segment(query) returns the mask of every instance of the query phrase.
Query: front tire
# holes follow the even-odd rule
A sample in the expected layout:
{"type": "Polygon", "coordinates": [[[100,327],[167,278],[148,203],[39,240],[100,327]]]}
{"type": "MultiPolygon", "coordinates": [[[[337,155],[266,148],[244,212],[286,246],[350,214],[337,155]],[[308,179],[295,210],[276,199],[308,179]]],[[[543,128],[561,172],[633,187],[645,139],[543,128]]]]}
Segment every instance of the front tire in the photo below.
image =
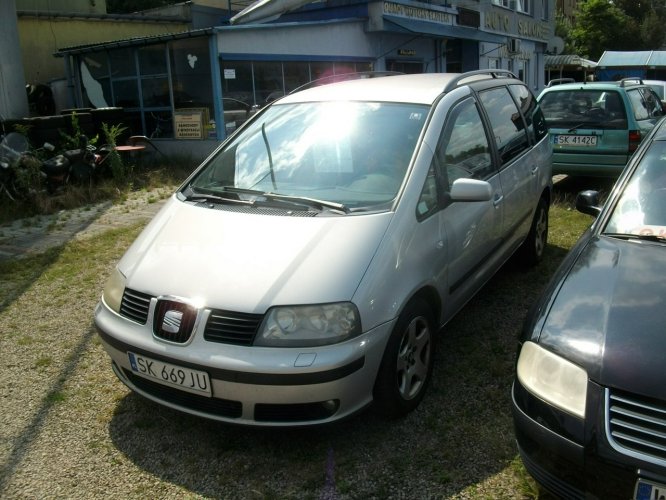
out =
{"type": "Polygon", "coordinates": [[[434,356],[434,323],[432,311],[423,299],[413,299],[405,308],[400,315],[387,344],[374,387],[374,399],[376,405],[383,415],[393,418],[404,416],[415,409],[423,399],[432,371],[434,356]]]}

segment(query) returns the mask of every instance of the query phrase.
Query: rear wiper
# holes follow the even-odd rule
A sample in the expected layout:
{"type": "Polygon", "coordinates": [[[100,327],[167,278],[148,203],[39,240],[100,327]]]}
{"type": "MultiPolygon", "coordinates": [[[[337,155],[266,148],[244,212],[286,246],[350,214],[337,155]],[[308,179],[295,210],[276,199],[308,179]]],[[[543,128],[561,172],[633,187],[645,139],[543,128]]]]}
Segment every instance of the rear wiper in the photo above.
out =
{"type": "Polygon", "coordinates": [[[569,133],[574,131],[581,127],[585,126],[583,125],[588,125],[588,123],[586,122],[582,123],[580,123],[574,126],[568,130],[569,133]]]}
{"type": "Polygon", "coordinates": [[[306,197],[302,197],[298,196],[277,194],[277,193],[266,192],[261,195],[269,200],[284,201],[300,205],[304,205],[310,207],[320,210],[328,209],[338,211],[347,214],[351,212],[346,205],[340,203],[306,197]]]}

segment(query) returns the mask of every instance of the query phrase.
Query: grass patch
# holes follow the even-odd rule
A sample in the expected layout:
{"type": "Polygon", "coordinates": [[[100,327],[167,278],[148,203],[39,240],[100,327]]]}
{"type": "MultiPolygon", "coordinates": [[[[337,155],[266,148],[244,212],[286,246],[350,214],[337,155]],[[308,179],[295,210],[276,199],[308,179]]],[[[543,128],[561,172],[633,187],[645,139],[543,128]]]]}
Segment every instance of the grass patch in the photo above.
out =
{"type": "Polygon", "coordinates": [[[0,205],[0,224],[11,222],[18,219],[23,219],[23,224],[34,225],[36,220],[30,218],[34,216],[53,214],[59,211],[89,206],[106,201],[117,203],[127,200],[128,193],[133,191],[146,190],[152,190],[167,185],[178,185],[192,172],[197,165],[196,161],[188,157],[171,156],[162,160],[158,163],[146,163],[128,170],[128,175],[118,178],[103,178],[92,184],[84,185],[68,184],[60,191],[54,194],[49,194],[45,189],[38,187],[30,198],[16,201],[4,200],[0,205]]]}
{"type": "MultiPolygon", "coordinates": [[[[92,318],[103,284],[116,262],[138,234],[142,226],[114,230],[14,262],[0,262],[0,356],[18,366],[35,366],[31,371],[43,406],[57,408],[43,423],[48,429],[39,428],[34,442],[58,429],[58,439],[76,445],[81,463],[91,464],[83,473],[92,490],[104,491],[112,471],[119,470],[127,484],[137,485],[133,491],[167,497],[216,498],[222,493],[229,498],[321,498],[330,486],[336,498],[545,498],[517,458],[510,412],[510,394],[518,335],[526,313],[568,250],[593,219],[572,209],[573,197],[557,195],[551,210],[549,242],[542,264],[530,270],[507,264],[444,330],[438,340],[432,384],[419,409],[403,419],[388,422],[370,411],[331,426],[314,429],[252,429],[227,426],[172,411],[130,393],[112,374],[108,359],[92,330],[92,318]],[[176,452],[177,460],[166,459],[176,452]]],[[[15,391],[3,398],[3,413],[7,422],[31,421],[30,410],[15,391]]],[[[9,377],[21,370],[0,367],[0,374],[9,377]]],[[[17,483],[26,479],[20,467],[16,467],[17,483]]],[[[60,476],[52,476],[53,484],[62,485],[60,476]]],[[[34,471],[33,458],[24,465],[34,471]]]]}

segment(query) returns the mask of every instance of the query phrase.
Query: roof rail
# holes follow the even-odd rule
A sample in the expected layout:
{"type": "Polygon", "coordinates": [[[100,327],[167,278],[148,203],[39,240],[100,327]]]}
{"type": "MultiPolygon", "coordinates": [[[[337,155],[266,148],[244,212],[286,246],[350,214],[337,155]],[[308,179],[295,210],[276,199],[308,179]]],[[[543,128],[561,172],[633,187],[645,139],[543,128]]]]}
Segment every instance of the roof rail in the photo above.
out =
{"type": "Polygon", "coordinates": [[[630,84],[642,85],[644,84],[643,80],[639,77],[629,77],[619,80],[619,84],[621,87],[625,87],[626,85],[632,83],[630,84]]]}
{"type": "MultiPolygon", "coordinates": [[[[491,78],[517,78],[515,74],[508,70],[496,69],[484,69],[480,70],[475,70],[466,72],[459,75],[449,82],[446,86],[444,90],[445,93],[450,91],[457,87],[462,81],[471,78],[485,76],[491,78]]],[[[476,78],[480,80],[484,78],[476,78]]]]}
{"type": "Polygon", "coordinates": [[[576,83],[575,79],[571,78],[561,78],[557,79],[552,79],[548,82],[547,87],[549,87],[561,84],[570,83],[576,83]]]}
{"type": "Polygon", "coordinates": [[[366,71],[364,72],[360,72],[344,73],[335,75],[331,75],[317,79],[311,81],[296,88],[288,93],[289,95],[306,89],[327,84],[351,80],[374,78],[405,74],[400,72],[386,71],[366,71]]]}

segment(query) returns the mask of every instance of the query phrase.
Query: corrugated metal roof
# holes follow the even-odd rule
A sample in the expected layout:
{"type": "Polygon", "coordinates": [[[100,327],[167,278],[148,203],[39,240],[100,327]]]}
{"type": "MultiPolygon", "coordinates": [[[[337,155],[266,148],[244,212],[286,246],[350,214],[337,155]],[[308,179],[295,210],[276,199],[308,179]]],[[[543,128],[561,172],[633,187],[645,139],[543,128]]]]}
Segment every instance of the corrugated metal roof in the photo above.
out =
{"type": "Polygon", "coordinates": [[[214,28],[205,28],[203,29],[193,30],[176,33],[170,33],[140,37],[133,37],[119,40],[93,43],[61,48],[53,55],[58,56],[63,56],[66,54],[72,54],[83,53],[122,47],[144,45],[168,41],[178,39],[195,37],[209,35],[214,32],[214,28]]]}
{"type": "Polygon", "coordinates": [[[588,68],[594,68],[598,65],[594,61],[588,60],[576,55],[545,55],[545,66],[547,67],[575,66],[580,66],[588,68]]]}
{"type": "Polygon", "coordinates": [[[610,51],[605,51],[598,62],[598,67],[637,67],[660,66],[666,66],[666,51],[634,51],[630,52],[610,51]]]}

